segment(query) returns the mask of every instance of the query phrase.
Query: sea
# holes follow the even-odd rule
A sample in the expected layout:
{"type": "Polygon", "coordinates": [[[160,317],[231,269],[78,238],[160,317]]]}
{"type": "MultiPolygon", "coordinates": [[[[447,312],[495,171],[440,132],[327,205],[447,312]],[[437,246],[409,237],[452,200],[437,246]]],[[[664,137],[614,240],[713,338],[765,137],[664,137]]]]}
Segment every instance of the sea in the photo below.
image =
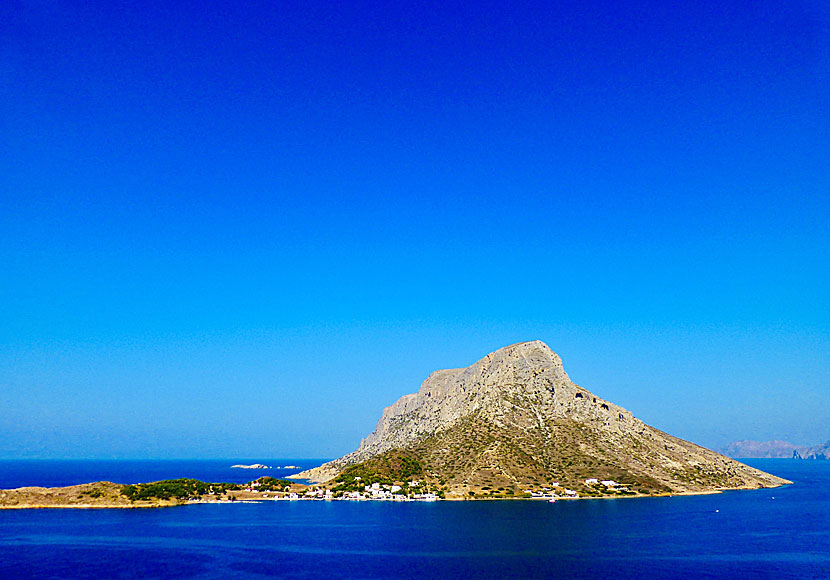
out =
{"type": "MultiPolygon", "coordinates": [[[[642,579],[646,578],[779,579],[830,578],[830,461],[744,460],[751,465],[794,481],[794,485],[774,489],[730,492],[712,495],[546,502],[533,500],[406,502],[285,501],[255,503],[203,504],[158,509],[68,509],[0,510],[0,580],[31,579],[311,579],[642,579]]],[[[31,461],[0,461],[0,489],[31,485],[58,486],[101,480],[129,483],[183,477],[214,481],[246,482],[262,475],[284,476],[294,469],[244,470],[229,467],[246,461],[31,461]]],[[[320,460],[260,459],[247,461],[270,465],[311,467],[320,460]]]]}

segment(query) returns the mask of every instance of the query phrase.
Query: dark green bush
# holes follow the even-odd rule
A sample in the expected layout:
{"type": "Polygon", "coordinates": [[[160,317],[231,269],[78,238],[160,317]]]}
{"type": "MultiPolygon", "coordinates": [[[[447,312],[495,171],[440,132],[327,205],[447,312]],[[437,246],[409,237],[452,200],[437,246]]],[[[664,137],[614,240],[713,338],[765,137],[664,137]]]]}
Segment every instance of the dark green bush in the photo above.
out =
{"type": "Polygon", "coordinates": [[[239,484],[219,483],[209,483],[193,479],[182,478],[173,480],[165,480],[151,483],[122,486],[121,493],[132,501],[147,501],[155,499],[164,500],[176,499],[181,500],[189,499],[210,493],[221,495],[230,490],[240,489],[239,484]]]}

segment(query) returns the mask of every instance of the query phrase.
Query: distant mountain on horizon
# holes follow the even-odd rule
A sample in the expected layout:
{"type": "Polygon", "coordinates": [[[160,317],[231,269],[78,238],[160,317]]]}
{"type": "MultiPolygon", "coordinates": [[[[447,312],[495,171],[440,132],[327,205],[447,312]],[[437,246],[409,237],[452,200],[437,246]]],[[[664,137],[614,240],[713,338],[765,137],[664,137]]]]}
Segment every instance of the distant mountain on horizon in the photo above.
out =
{"type": "Polygon", "coordinates": [[[764,441],[742,440],[733,442],[719,451],[730,458],[784,458],[825,460],[830,458],[830,441],[810,447],[796,445],[782,440],[764,441]]]}
{"type": "Polygon", "coordinates": [[[793,458],[795,453],[800,453],[806,450],[807,446],[800,446],[781,440],[765,441],[742,440],[732,442],[720,450],[723,454],[733,458],[793,458]]]}
{"type": "Polygon", "coordinates": [[[805,452],[801,453],[801,458],[806,459],[826,460],[830,459],[830,441],[808,448],[805,452]]]}
{"type": "Polygon", "coordinates": [[[745,465],[723,455],[665,433],[638,420],[632,413],[573,383],[564,370],[560,357],[541,341],[532,341],[509,346],[491,353],[467,368],[434,371],[415,393],[406,395],[384,410],[374,432],[367,436],[356,451],[320,466],[289,477],[319,482],[392,481],[420,480],[446,494],[447,498],[488,497],[513,497],[531,490],[557,488],[582,496],[614,495],[622,492],[640,495],[711,492],[716,490],[773,487],[790,482],[745,465]]]}

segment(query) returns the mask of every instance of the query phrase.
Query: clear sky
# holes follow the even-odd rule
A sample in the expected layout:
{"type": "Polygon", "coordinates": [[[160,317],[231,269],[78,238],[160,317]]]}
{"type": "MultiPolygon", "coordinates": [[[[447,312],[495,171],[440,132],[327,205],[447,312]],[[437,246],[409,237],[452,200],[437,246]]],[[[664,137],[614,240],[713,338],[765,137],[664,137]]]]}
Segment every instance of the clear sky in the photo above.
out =
{"type": "Polygon", "coordinates": [[[713,447],[738,439],[784,439],[807,445],[830,439],[830,13],[827,2],[469,2],[197,2],[139,3],[10,0],[0,10],[0,457],[331,457],[350,451],[371,431],[383,407],[416,388],[433,369],[465,366],[510,343],[540,338],[561,355],[571,379],[667,432],[713,447]]]}

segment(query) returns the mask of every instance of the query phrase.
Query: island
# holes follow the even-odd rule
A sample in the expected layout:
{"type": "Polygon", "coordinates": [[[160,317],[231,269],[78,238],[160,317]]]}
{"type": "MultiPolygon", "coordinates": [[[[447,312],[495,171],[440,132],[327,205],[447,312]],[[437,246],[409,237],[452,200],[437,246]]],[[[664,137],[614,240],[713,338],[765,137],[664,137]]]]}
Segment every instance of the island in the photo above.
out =
{"type": "Polygon", "coordinates": [[[319,466],[287,477],[348,489],[377,483],[401,485],[414,479],[450,499],[538,497],[564,498],[623,497],[713,493],[726,490],[768,488],[792,483],[690,442],[674,437],[642,422],[629,411],[570,381],[559,356],[540,340],[513,344],[491,353],[466,368],[433,371],[415,393],[406,395],[384,410],[374,431],[362,440],[358,450],[319,466]]]}
{"type": "MultiPolygon", "coordinates": [[[[556,501],[564,500],[705,494],[729,490],[770,488],[793,483],[656,429],[637,419],[631,412],[573,383],[565,372],[560,357],[539,340],[503,347],[466,368],[434,371],[424,382],[417,393],[405,395],[384,410],[374,431],[363,439],[358,449],[338,459],[282,479],[262,477],[245,484],[209,483],[189,478],[131,485],[101,482],[62,488],[23,488],[0,491],[0,508],[70,507],[81,508],[127,508],[158,507],[203,503],[275,500],[354,500],[407,501],[521,499],[556,501]]],[[[234,465],[244,469],[267,469],[267,465],[234,465]]]]}

